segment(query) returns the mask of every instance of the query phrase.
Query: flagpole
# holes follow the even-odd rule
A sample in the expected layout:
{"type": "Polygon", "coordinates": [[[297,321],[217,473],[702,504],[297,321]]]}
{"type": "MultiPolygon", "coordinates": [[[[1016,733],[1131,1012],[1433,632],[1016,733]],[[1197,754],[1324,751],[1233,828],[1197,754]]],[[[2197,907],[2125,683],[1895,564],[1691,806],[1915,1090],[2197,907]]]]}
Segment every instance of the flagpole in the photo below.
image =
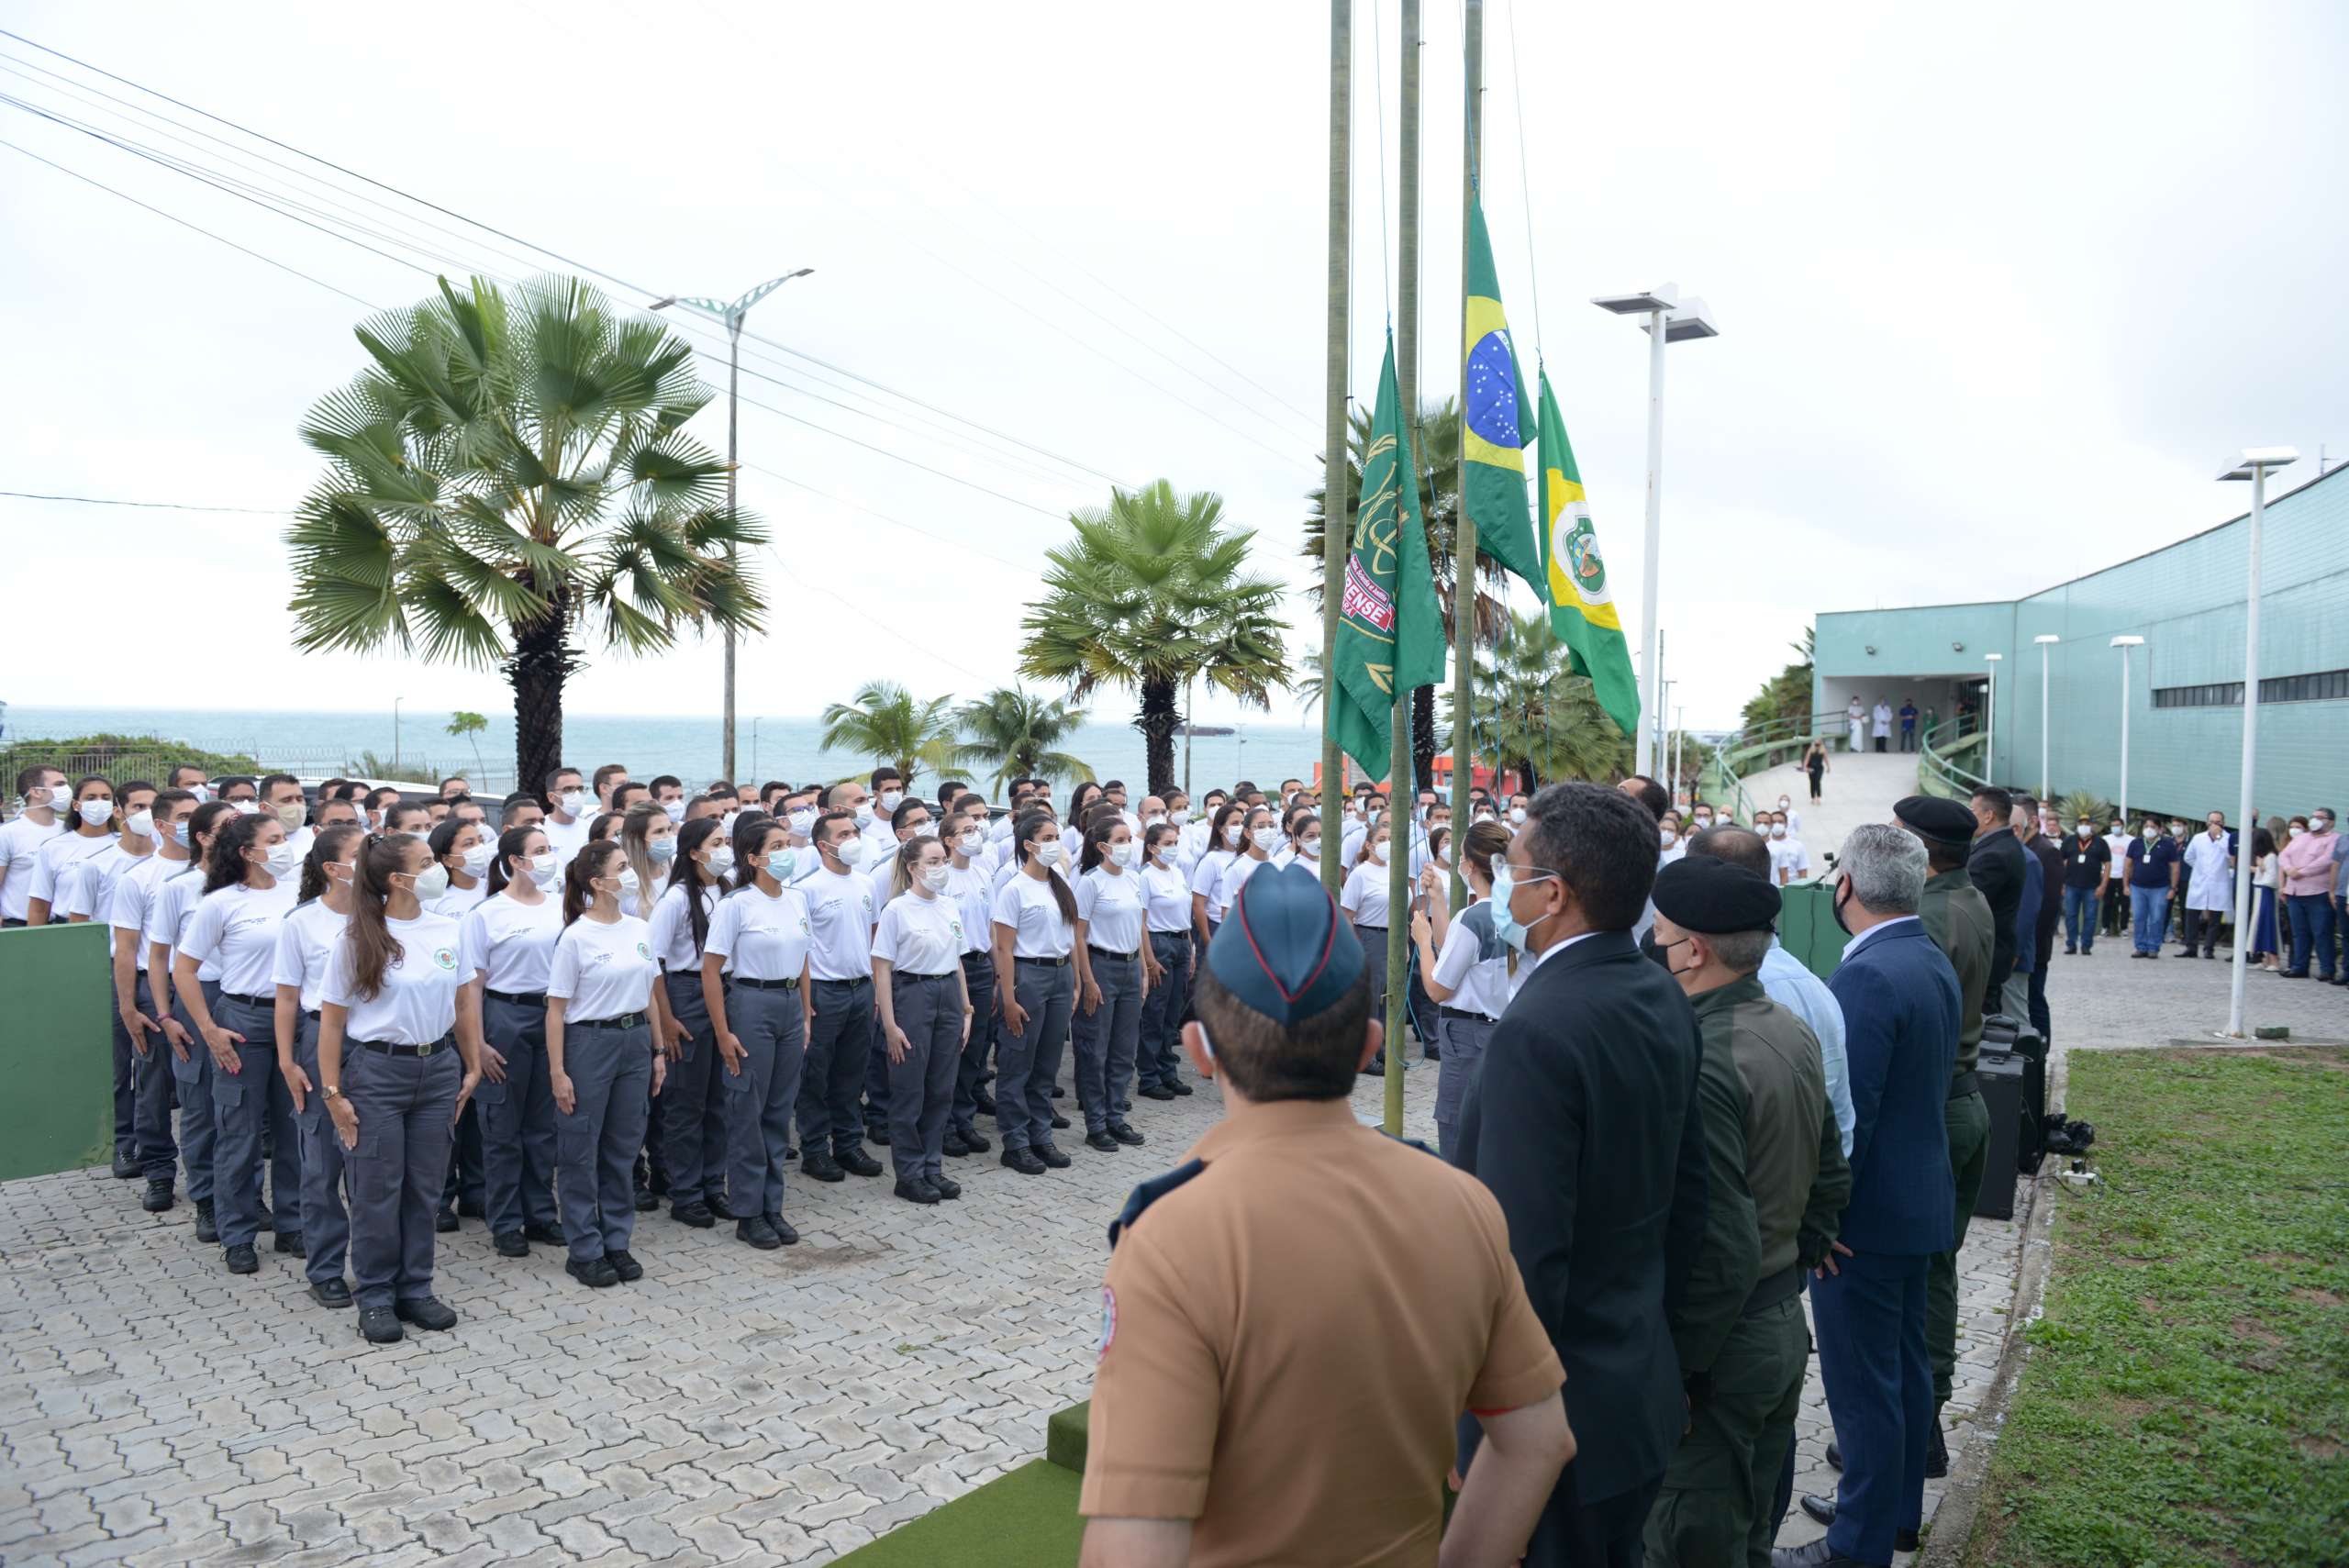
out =
{"type": "MultiPolygon", "coordinates": [[[[1453,805],[1455,835],[1464,835],[1470,817],[1474,628],[1476,600],[1476,528],[1467,503],[1467,444],[1464,439],[1458,480],[1454,550],[1453,758],[1453,805]]],[[[1461,320],[1464,341],[1461,361],[1461,409],[1464,425],[1468,402],[1465,332],[1470,223],[1475,203],[1480,139],[1483,61],[1483,0],[1464,0],[1464,111],[1461,320]]],[[[1454,854],[1451,893],[1455,906],[1465,906],[1469,893],[1459,871],[1464,858],[1454,854]]]]}
{"type": "MultiPolygon", "coordinates": [[[[1336,679],[1335,647],[1341,613],[1345,563],[1351,542],[1349,492],[1347,402],[1350,318],[1349,269],[1350,225],[1351,0],[1330,0],[1330,140],[1328,215],[1322,669],[1325,687],[1336,679]]],[[[1328,691],[1324,690],[1321,788],[1325,806],[1343,791],[1342,760],[1328,691]]],[[[1320,873],[1333,898],[1342,888],[1338,845],[1326,836],[1320,873]]]]}
{"type": "MultiPolygon", "coordinates": [[[[1410,971],[1411,846],[1418,824],[1405,801],[1416,797],[1415,751],[1412,723],[1415,690],[1397,678],[1393,695],[1388,821],[1399,839],[1390,839],[1384,1127],[1391,1136],[1402,1136],[1405,1096],[1405,1033],[1410,971]]],[[[1418,350],[1420,199],[1419,180],[1419,0],[1400,0],[1399,224],[1398,250],[1400,290],[1397,327],[1397,378],[1409,493],[1416,501],[1421,467],[1419,421],[1418,350]]]]}

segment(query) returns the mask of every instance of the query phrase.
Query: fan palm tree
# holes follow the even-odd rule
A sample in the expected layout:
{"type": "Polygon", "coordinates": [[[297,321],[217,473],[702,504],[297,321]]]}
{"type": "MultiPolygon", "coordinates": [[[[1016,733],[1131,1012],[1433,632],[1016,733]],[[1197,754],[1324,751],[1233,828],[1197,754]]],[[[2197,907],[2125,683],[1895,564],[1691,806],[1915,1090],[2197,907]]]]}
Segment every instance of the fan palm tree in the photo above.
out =
{"type": "Polygon", "coordinates": [[[1174,786],[1173,735],[1181,720],[1176,694],[1195,675],[1260,708],[1287,682],[1281,584],[1244,573],[1252,531],[1225,528],[1220,497],[1211,493],[1180,494],[1163,479],[1132,492],[1114,491],[1108,506],[1072,514],[1075,540],[1049,553],[1043,595],[1025,616],[1020,672],[1032,678],[1068,682],[1078,702],[1106,684],[1133,688],[1141,700],[1135,724],[1145,739],[1150,789],[1156,794],[1174,786]]]}
{"type": "Polygon", "coordinates": [[[377,651],[503,671],[515,694],[518,776],[533,784],[561,763],[564,683],[584,661],[573,638],[584,629],[624,655],[666,651],[688,630],[760,630],[764,599],[737,552],[765,541],[760,526],[725,505],[725,464],[682,430],[712,395],[691,374],[691,348],[657,320],[617,313],[603,296],[574,279],[541,278],[508,293],[478,277],[463,291],[440,279],[438,296],[369,318],[356,332],[372,362],[349,385],[315,404],[299,433],[329,464],[287,528],[297,651],[377,651]]]}
{"type": "MultiPolygon", "coordinates": [[[[1453,612],[1457,584],[1453,548],[1458,505],[1461,423],[1456,399],[1422,404],[1417,438],[1420,462],[1419,500],[1447,646],[1455,637],[1453,612]]],[[[1477,551],[1477,586],[1474,595],[1474,640],[1485,645],[1499,636],[1507,622],[1506,602],[1499,586],[1505,573],[1497,561],[1481,549],[1477,551]]],[[[1413,692],[1413,746],[1416,780],[1421,788],[1431,785],[1437,744],[1434,690],[1423,685],[1413,692]]],[[[1368,445],[1371,410],[1357,407],[1350,413],[1348,528],[1351,533],[1361,491],[1362,462],[1368,445]]],[[[1310,490],[1300,553],[1317,562],[1322,559],[1326,514],[1325,487],[1310,490]]],[[[1321,581],[1318,575],[1307,586],[1308,596],[1317,606],[1320,603],[1321,581]]]]}
{"type": "Polygon", "coordinates": [[[1514,768],[1528,790],[1565,778],[1613,783],[1630,770],[1632,742],[1617,729],[1598,701],[1591,680],[1572,674],[1567,648],[1551,628],[1546,610],[1528,614],[1512,616],[1497,648],[1479,651],[1475,684],[1486,709],[1476,715],[1470,734],[1471,749],[1497,773],[1514,768]]]}
{"type": "Polygon", "coordinates": [[[1077,756],[1059,749],[1085,721],[1085,711],[1077,705],[1017,687],[996,688],[960,708],[954,716],[963,740],[953,749],[955,764],[965,767],[997,765],[988,782],[991,789],[999,790],[1008,780],[1024,777],[1043,777],[1081,783],[1094,780],[1094,771],[1077,756]]]}
{"type": "Polygon", "coordinates": [[[829,704],[821,714],[820,747],[863,756],[897,767],[909,788],[922,771],[942,774],[957,763],[949,697],[920,701],[896,682],[875,681],[860,687],[849,704],[829,704]]]}

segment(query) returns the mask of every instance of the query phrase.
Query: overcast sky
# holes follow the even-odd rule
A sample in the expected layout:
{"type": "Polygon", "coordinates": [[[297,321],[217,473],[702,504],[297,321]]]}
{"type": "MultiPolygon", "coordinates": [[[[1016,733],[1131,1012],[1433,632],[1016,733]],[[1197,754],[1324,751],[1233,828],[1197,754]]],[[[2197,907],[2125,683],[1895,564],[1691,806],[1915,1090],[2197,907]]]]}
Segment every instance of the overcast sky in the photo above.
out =
{"type": "MultiPolygon", "coordinates": [[[[781,545],[765,562],[775,627],[743,654],[744,711],[809,714],[874,676],[962,696],[1013,678],[1019,615],[1069,508],[1106,500],[1110,477],[1219,491],[1268,572],[1301,584],[1297,530],[1321,450],[1328,6],[1313,4],[807,6],[521,0],[365,7],[6,5],[0,26],[650,291],[732,295],[786,268],[816,268],[757,308],[752,331],[930,406],[929,409],[753,343],[744,394],[836,433],[745,407],[743,458],[742,491],[781,545]]],[[[2349,456],[2345,10],[2337,5],[1673,7],[1671,11],[1523,4],[1488,6],[1484,193],[1520,349],[1546,351],[1628,624],[1640,603],[1646,339],[1586,300],[1671,280],[1710,301],[1724,336],[1669,352],[1662,620],[1689,724],[1725,725],[1816,610],[2013,596],[2205,528],[2243,505],[2210,477],[2240,446],[2284,441],[2349,456]]],[[[306,406],[360,368],[352,302],[0,147],[3,489],[261,508],[291,507],[318,469],[295,435],[306,406]]],[[[432,681],[434,706],[505,706],[497,677],[351,656],[292,661],[276,518],[3,501],[11,700],[23,704],[376,708],[432,681]]],[[[2,38],[0,90],[306,199],[472,267],[518,275],[552,261],[2,38]]],[[[4,104],[0,138],[380,306],[420,298],[430,277],[4,104]]],[[[1353,391],[1375,390],[1392,240],[1397,6],[1357,0],[1353,391]],[[1383,78],[1388,222],[1382,228],[1378,131],[1383,78]]],[[[1431,396],[1456,386],[1462,62],[1456,5],[1427,13],[1423,384],[1431,396]]],[[[645,663],[599,656],[573,686],[573,712],[716,712],[715,644],[645,663]]],[[[1293,656],[1319,643],[1301,598],[1293,656]]],[[[723,447],[722,398],[699,430],[723,447]]]]}

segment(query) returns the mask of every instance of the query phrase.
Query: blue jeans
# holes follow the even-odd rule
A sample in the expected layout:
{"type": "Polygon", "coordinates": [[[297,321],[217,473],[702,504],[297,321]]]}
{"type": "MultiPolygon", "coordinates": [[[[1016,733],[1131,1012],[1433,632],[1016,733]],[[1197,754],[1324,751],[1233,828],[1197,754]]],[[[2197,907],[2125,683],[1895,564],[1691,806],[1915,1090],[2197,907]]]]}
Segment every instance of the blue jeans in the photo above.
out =
{"type": "Polygon", "coordinates": [[[2157,954],[2167,928],[2167,915],[2171,891],[2166,885],[2147,887],[2132,885],[2130,890],[2132,915],[2132,937],[2134,951],[2157,954]]]}
{"type": "Polygon", "coordinates": [[[2316,961],[2316,973],[2327,981],[2334,975],[2334,910],[2330,895],[2288,895],[2286,899],[2291,934],[2291,951],[2288,969],[2298,973],[2308,973],[2312,955],[2316,961]]]}
{"type": "Polygon", "coordinates": [[[2083,953],[2091,951],[2096,933],[2098,915],[2097,890],[2092,887],[2066,886],[2063,890],[2063,915],[2067,952],[2075,947],[2083,953]]]}

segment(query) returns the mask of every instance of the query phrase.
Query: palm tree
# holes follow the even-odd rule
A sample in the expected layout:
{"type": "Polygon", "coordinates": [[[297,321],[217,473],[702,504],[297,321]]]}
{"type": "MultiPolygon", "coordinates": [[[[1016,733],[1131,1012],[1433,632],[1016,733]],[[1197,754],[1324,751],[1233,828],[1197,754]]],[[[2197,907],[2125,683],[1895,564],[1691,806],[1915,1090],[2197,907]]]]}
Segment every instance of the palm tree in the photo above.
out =
{"type": "Polygon", "coordinates": [[[1787,748],[1770,751],[1759,765],[1771,767],[1790,755],[1798,754],[1808,740],[1808,720],[1811,713],[1816,628],[1807,628],[1800,639],[1787,646],[1798,657],[1765,683],[1761,690],[1744,705],[1741,718],[1749,730],[1777,721],[1792,721],[1787,748]]]}
{"type": "Polygon", "coordinates": [[[617,313],[603,296],[574,279],[541,278],[508,293],[478,277],[462,292],[441,279],[438,296],[369,318],[356,331],[372,364],[310,410],[300,436],[329,463],[285,532],[293,570],[296,650],[380,651],[503,671],[515,693],[518,776],[533,784],[562,762],[563,686],[584,659],[573,637],[588,626],[605,647],[629,655],[671,650],[683,633],[718,627],[757,632],[765,606],[756,579],[737,562],[738,550],[765,542],[762,528],[724,505],[725,465],[682,429],[711,395],[692,374],[690,346],[652,318],[617,313]]]}
{"type": "Polygon", "coordinates": [[[477,765],[484,774],[487,769],[480,754],[478,736],[488,728],[486,717],[480,713],[463,710],[453,711],[445,730],[449,735],[469,738],[475,753],[477,765]]]}
{"type": "Polygon", "coordinates": [[[849,704],[829,704],[821,714],[820,745],[826,751],[838,751],[868,756],[898,768],[909,787],[921,771],[942,774],[956,764],[957,757],[947,696],[921,702],[895,682],[875,681],[860,687],[849,704]]]}
{"type": "MultiPolygon", "coordinates": [[[[1454,639],[1453,608],[1457,585],[1453,550],[1458,503],[1461,423],[1457,401],[1449,398],[1421,405],[1417,438],[1420,462],[1419,502],[1448,647],[1454,639]]],[[[1499,586],[1505,573],[1496,559],[1480,549],[1477,553],[1478,585],[1474,595],[1474,639],[1483,645],[1497,638],[1507,624],[1506,602],[1499,586]]],[[[1414,690],[1413,718],[1414,772],[1419,787],[1430,787],[1437,745],[1435,694],[1431,685],[1414,690]]],[[[1348,528],[1351,532],[1361,491],[1361,468],[1368,442],[1371,410],[1358,407],[1350,413],[1348,528]]],[[[1310,490],[1301,553],[1319,562],[1322,555],[1325,521],[1325,486],[1310,490]]],[[[1307,585],[1307,595],[1319,606],[1322,582],[1317,574],[1307,585]]]]}
{"type": "Polygon", "coordinates": [[[997,764],[988,782],[997,791],[1008,780],[1026,776],[1084,782],[1094,780],[1094,771],[1077,756],[1059,749],[1084,721],[1085,713],[1077,705],[1016,687],[999,687],[963,706],[954,717],[965,739],[953,749],[955,764],[967,768],[997,764]]]}
{"type": "Polygon", "coordinates": [[[1630,770],[1632,743],[1616,728],[1598,701],[1590,679],[1571,674],[1568,650],[1551,628],[1546,610],[1528,614],[1509,616],[1509,627],[1496,649],[1479,651],[1475,685],[1489,708],[1476,716],[1471,732],[1471,749],[1496,772],[1516,768],[1528,790],[1565,778],[1613,783],[1630,770]]]}
{"type": "Polygon", "coordinates": [[[1242,574],[1253,532],[1224,528],[1221,498],[1211,493],[1180,494],[1163,479],[1134,492],[1114,491],[1108,506],[1072,514],[1075,540],[1049,553],[1044,594],[1023,619],[1022,674],[1069,683],[1077,702],[1107,684],[1136,689],[1141,705],[1134,722],[1145,739],[1150,789],[1156,794],[1174,786],[1173,735],[1181,720],[1176,693],[1195,675],[1256,706],[1268,707],[1271,692],[1287,683],[1281,584],[1271,579],[1242,574]]]}

